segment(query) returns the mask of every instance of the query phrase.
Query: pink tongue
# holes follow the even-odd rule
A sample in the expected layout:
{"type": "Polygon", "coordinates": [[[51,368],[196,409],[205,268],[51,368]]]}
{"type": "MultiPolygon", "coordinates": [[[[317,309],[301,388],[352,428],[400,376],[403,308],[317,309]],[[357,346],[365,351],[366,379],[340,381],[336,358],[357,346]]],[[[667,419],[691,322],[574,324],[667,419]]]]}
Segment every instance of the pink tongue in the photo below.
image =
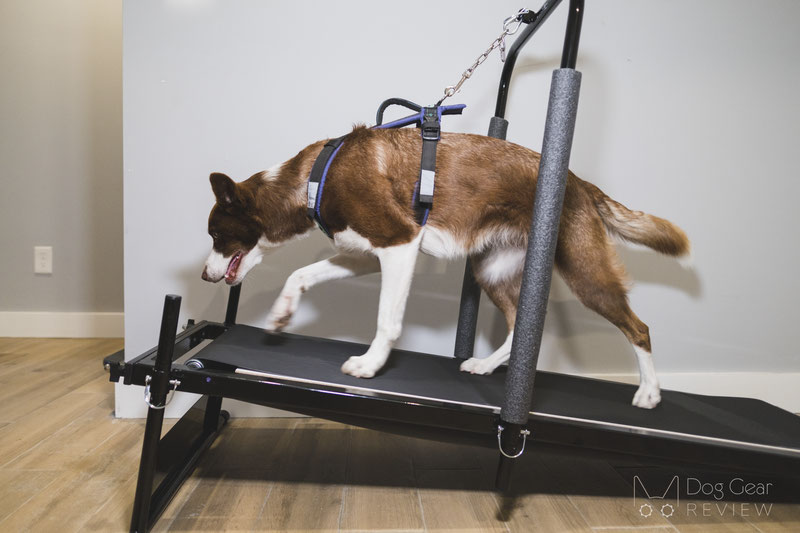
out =
{"type": "Polygon", "coordinates": [[[233,279],[235,278],[238,267],[241,257],[241,252],[237,252],[231,260],[228,267],[225,275],[226,279],[233,279]]]}

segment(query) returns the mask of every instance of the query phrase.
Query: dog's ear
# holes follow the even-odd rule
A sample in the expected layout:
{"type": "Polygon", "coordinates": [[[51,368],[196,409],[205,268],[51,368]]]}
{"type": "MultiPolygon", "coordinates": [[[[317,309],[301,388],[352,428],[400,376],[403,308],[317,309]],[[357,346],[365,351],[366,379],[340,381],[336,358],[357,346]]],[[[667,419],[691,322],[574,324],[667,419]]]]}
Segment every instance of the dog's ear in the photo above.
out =
{"type": "Polygon", "coordinates": [[[231,207],[239,204],[239,198],[237,193],[236,184],[231,178],[224,174],[220,173],[211,173],[210,178],[211,186],[219,205],[225,208],[231,207]]]}

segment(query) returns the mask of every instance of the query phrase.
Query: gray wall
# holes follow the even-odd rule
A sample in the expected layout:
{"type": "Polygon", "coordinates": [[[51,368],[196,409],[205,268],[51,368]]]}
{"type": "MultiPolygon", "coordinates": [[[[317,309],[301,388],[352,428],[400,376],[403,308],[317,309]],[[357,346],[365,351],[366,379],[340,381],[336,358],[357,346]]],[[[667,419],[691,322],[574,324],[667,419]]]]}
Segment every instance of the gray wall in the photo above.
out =
{"type": "Polygon", "coordinates": [[[122,274],[122,227],[121,0],[95,0],[78,2],[1,0],[0,5],[0,172],[2,183],[0,207],[0,311],[121,311],[123,307],[122,274]],[[33,246],[49,245],[54,247],[53,276],[33,275],[33,246]]]}
{"type": "MultiPolygon", "coordinates": [[[[651,2],[610,0],[588,3],[578,67],[584,74],[571,169],[629,207],[669,218],[682,226],[693,240],[697,265],[692,272],[653,252],[619,248],[633,280],[632,307],[650,325],[659,373],[800,372],[800,334],[794,324],[799,293],[800,252],[795,244],[800,218],[796,152],[800,114],[795,92],[800,83],[800,32],[796,31],[800,2],[774,0],[756,6],[742,0],[651,2]]],[[[202,282],[199,275],[210,244],[205,221],[213,201],[207,174],[221,170],[240,180],[288,158],[311,141],[344,134],[353,122],[371,122],[379,102],[396,95],[423,103],[432,103],[499,33],[502,20],[520,7],[513,1],[407,2],[403,4],[363,1],[340,2],[158,2],[151,0],[124,4],[125,225],[126,349],[132,356],[155,344],[164,293],[184,295],[182,322],[189,318],[223,319],[226,287],[202,282]],[[422,11],[438,22],[435,42],[415,31],[422,11]]],[[[636,368],[631,348],[617,330],[585,308],[557,281],[549,308],[541,365],[550,370],[589,373],[634,373],[636,368]]],[[[415,278],[400,347],[444,354],[451,353],[463,262],[441,264],[424,257],[415,278]]],[[[566,10],[562,7],[536,36],[519,60],[508,108],[509,140],[539,150],[551,71],[559,64],[566,10]]],[[[307,294],[289,331],[366,342],[374,333],[379,277],[374,276],[317,287],[307,294]]],[[[240,320],[260,326],[287,275],[298,267],[331,254],[327,240],[320,234],[275,252],[244,281],[240,320]]],[[[445,129],[484,133],[493,109],[501,65],[495,52],[452,101],[469,104],[465,116],[446,119],[445,129]]],[[[502,320],[486,301],[482,309],[477,353],[486,354],[503,340],[502,320]]],[[[138,412],[141,391],[132,390],[130,403],[118,396],[118,415],[138,412]]]]}

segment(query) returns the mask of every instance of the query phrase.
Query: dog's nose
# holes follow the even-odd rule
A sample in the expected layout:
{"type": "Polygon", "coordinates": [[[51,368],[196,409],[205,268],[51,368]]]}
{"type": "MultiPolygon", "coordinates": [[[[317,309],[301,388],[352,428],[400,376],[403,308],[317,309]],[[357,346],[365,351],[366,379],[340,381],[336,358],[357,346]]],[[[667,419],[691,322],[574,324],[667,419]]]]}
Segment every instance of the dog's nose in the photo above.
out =
{"type": "Polygon", "coordinates": [[[207,267],[204,267],[203,271],[201,276],[203,280],[208,281],[210,281],[210,279],[207,272],[207,267]]]}

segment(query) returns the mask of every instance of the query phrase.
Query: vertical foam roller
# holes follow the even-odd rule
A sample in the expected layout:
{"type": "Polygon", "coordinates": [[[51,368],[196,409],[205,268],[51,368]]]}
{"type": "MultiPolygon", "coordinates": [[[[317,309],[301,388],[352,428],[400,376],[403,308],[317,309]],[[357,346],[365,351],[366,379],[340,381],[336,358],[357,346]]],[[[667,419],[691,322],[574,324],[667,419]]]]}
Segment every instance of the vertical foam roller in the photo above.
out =
{"type": "Polygon", "coordinates": [[[506,393],[500,419],[509,423],[524,425],[528,419],[551,281],[561,210],[563,203],[578,102],[581,74],[573,69],[564,68],[553,71],[539,173],[529,238],[508,372],[506,380],[506,393]]]}

